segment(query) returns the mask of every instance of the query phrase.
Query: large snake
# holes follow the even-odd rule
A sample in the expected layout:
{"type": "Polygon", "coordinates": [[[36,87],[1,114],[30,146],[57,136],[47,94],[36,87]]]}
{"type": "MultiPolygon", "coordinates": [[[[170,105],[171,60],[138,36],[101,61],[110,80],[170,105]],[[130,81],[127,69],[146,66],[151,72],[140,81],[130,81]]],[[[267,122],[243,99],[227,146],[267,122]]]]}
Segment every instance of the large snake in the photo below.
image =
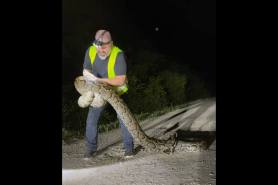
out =
{"type": "MultiPolygon", "coordinates": [[[[95,82],[89,83],[86,82],[83,76],[80,76],[75,79],[74,84],[76,89],[81,95],[79,99],[86,95],[90,95],[91,100],[98,95],[110,104],[115,110],[127,128],[130,133],[133,137],[141,146],[150,151],[163,152],[168,154],[173,153],[177,142],[176,138],[176,134],[169,137],[168,139],[164,140],[159,139],[150,137],[146,135],[124,101],[114,91],[112,86],[103,83],[99,83],[95,82]]],[[[91,103],[84,105],[81,107],[87,107],[91,103]]]]}

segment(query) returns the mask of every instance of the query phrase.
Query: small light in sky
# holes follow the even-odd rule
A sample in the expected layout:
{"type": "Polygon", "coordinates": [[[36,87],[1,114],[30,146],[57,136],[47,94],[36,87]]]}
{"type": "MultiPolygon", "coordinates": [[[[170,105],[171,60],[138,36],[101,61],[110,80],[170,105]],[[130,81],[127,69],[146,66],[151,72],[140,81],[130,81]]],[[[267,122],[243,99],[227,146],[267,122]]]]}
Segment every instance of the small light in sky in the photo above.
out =
{"type": "Polygon", "coordinates": [[[155,27],[155,31],[159,31],[159,28],[157,27],[155,27]]]}

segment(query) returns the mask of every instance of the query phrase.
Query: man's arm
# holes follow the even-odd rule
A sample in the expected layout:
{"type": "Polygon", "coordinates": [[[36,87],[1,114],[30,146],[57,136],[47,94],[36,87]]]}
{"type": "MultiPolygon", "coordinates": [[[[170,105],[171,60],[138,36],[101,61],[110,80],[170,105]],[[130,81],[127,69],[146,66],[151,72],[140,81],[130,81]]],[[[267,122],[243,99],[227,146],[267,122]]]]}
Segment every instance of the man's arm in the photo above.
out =
{"type": "Polygon", "coordinates": [[[126,79],[126,75],[122,75],[116,76],[112,79],[104,78],[100,78],[96,77],[86,69],[83,70],[83,75],[85,78],[86,79],[90,81],[97,81],[101,82],[106,83],[113,86],[119,86],[123,85],[126,79]]]}
{"type": "Polygon", "coordinates": [[[118,75],[120,76],[116,76],[112,79],[104,78],[98,78],[97,81],[103,82],[113,86],[120,86],[124,84],[126,80],[126,75],[118,75]]]}

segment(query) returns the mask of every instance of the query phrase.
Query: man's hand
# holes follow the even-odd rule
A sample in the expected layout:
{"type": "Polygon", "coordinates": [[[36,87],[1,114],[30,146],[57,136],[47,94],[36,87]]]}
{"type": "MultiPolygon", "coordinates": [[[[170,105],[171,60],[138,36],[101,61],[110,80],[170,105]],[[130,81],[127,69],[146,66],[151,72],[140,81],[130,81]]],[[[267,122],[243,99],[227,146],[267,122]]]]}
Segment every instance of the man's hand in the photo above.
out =
{"type": "Polygon", "coordinates": [[[92,82],[98,81],[99,78],[98,78],[88,71],[89,70],[84,69],[83,72],[84,79],[87,81],[94,81],[92,82]]]}

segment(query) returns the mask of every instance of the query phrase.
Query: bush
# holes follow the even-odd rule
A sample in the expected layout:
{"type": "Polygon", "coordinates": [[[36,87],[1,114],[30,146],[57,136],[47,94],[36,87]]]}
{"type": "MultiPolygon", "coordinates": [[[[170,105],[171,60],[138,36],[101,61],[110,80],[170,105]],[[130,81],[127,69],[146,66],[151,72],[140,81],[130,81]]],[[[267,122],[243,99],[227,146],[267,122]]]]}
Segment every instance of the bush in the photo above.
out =
{"type": "Polygon", "coordinates": [[[150,76],[148,81],[144,81],[133,75],[129,76],[129,89],[128,94],[127,103],[129,107],[133,113],[138,113],[151,112],[162,108],[171,105],[183,104],[186,100],[186,90],[187,80],[185,75],[179,74],[174,72],[166,71],[160,73],[156,76],[150,76]]]}
{"type": "Polygon", "coordinates": [[[144,50],[140,50],[129,59],[134,63],[128,65],[129,69],[127,74],[129,83],[129,89],[128,94],[127,103],[132,112],[137,114],[155,111],[163,107],[175,105],[179,104],[183,104],[187,99],[187,94],[186,90],[188,85],[188,81],[187,77],[184,73],[184,67],[185,66],[181,67],[170,58],[168,58],[158,53],[153,52],[144,50]]]}
{"type": "Polygon", "coordinates": [[[83,109],[78,106],[77,101],[77,100],[79,96],[75,91],[73,85],[71,86],[64,86],[63,88],[62,107],[62,118],[63,124],[62,126],[65,130],[72,131],[76,132],[81,134],[83,131],[85,127],[85,123],[87,114],[87,109],[83,109]]]}
{"type": "Polygon", "coordinates": [[[168,100],[168,105],[176,105],[180,104],[185,103],[186,99],[186,91],[187,79],[185,75],[174,72],[166,71],[165,71],[160,74],[160,75],[162,79],[162,85],[166,92],[167,102],[168,100]]]}
{"type": "Polygon", "coordinates": [[[188,87],[187,92],[188,96],[188,100],[192,101],[197,99],[210,97],[210,93],[209,92],[205,86],[205,82],[201,80],[198,76],[194,75],[190,75],[190,77],[188,81],[188,87]]]}
{"type": "Polygon", "coordinates": [[[141,100],[145,98],[144,97],[143,90],[144,90],[146,85],[136,76],[132,74],[131,73],[128,77],[128,85],[129,89],[125,99],[125,101],[132,113],[139,113],[143,111],[144,110],[142,105],[141,104],[141,100]]]}
{"type": "Polygon", "coordinates": [[[151,77],[146,87],[143,91],[143,98],[141,102],[142,107],[144,108],[144,112],[152,112],[156,110],[158,110],[162,108],[167,104],[166,93],[161,83],[161,79],[160,76],[156,76],[158,77],[151,77]]]}

